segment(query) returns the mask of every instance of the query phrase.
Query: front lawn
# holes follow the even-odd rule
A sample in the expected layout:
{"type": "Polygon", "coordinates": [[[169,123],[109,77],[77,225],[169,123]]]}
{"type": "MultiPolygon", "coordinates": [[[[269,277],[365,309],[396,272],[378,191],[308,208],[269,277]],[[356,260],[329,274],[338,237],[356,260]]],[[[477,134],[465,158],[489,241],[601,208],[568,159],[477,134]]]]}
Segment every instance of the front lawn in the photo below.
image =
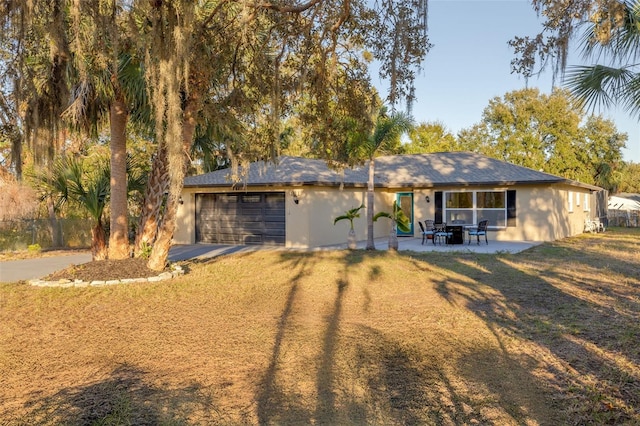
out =
{"type": "Polygon", "coordinates": [[[432,424],[552,425],[565,424],[640,424],[640,230],[612,229],[603,234],[587,235],[542,245],[515,255],[345,251],[305,253],[260,251],[187,264],[188,275],[169,281],[86,288],[41,288],[12,284],[0,284],[0,425],[65,424],[432,424]]]}

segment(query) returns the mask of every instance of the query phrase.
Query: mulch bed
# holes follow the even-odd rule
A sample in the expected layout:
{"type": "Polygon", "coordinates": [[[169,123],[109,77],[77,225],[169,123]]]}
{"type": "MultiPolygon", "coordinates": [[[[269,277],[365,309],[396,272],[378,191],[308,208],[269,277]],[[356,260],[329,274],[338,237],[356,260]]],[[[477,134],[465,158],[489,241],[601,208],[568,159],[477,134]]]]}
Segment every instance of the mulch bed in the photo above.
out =
{"type": "Polygon", "coordinates": [[[100,260],[71,266],[63,270],[57,271],[42,279],[46,281],[56,281],[65,279],[72,280],[92,281],[101,280],[114,280],[134,278],[145,278],[159,275],[162,271],[155,271],[147,267],[147,259],[141,258],[129,258],[120,260],[100,260]]]}

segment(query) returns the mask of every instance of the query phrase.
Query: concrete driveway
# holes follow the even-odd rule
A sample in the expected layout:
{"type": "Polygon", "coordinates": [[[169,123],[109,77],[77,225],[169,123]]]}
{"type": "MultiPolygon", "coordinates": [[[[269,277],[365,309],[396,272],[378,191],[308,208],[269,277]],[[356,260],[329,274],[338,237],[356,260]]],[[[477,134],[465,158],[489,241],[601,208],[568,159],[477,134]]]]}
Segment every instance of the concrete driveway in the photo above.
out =
{"type": "Polygon", "coordinates": [[[91,255],[89,251],[82,253],[77,253],[20,260],[0,261],[0,282],[15,282],[23,280],[28,280],[43,277],[55,271],[64,269],[72,265],[77,265],[91,261],[91,255]]]}

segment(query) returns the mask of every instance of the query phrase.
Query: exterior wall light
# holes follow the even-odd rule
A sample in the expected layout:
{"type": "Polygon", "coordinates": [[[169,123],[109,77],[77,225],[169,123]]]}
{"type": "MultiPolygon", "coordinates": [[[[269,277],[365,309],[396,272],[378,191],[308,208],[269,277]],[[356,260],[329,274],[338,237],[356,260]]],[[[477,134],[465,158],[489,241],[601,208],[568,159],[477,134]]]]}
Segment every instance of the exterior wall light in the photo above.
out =
{"type": "Polygon", "coordinates": [[[291,192],[290,190],[290,195],[291,195],[295,204],[299,204],[300,199],[302,192],[301,190],[292,190],[291,192]]]}
{"type": "Polygon", "coordinates": [[[426,203],[430,203],[430,198],[428,195],[425,197],[426,203]]]}

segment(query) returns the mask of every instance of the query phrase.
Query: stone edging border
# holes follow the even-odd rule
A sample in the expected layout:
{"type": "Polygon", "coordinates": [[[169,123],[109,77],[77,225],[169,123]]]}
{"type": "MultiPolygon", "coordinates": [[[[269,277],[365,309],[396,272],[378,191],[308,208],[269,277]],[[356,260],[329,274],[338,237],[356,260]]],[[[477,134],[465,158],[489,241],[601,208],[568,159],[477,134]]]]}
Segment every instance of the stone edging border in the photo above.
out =
{"type": "Polygon", "coordinates": [[[156,276],[144,278],[132,278],[113,280],[97,280],[89,282],[80,280],[73,280],[63,279],[55,281],[46,281],[39,279],[33,279],[28,281],[30,285],[41,287],[62,287],[66,288],[71,287],[77,287],[100,286],[122,284],[142,282],[156,282],[174,278],[178,276],[184,275],[184,271],[182,267],[178,265],[171,265],[172,271],[170,272],[164,272],[156,276]]]}

